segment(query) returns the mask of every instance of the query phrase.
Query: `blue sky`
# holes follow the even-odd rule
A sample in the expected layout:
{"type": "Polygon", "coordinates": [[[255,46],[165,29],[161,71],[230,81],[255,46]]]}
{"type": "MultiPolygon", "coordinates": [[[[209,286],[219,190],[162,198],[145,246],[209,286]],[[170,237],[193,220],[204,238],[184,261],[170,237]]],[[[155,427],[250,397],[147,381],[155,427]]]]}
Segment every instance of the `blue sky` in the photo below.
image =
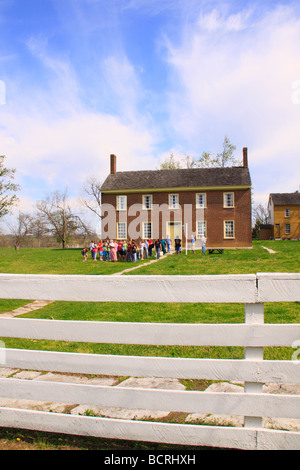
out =
{"type": "Polygon", "coordinates": [[[266,203],[269,192],[290,192],[300,189],[300,6],[298,1],[136,0],[0,0],[0,141],[0,154],[6,155],[8,166],[17,168],[17,180],[22,186],[20,205],[17,210],[31,210],[37,201],[53,190],[66,188],[75,203],[86,180],[92,176],[103,182],[109,171],[109,154],[116,153],[118,170],[156,169],[161,161],[172,152],[179,158],[189,155],[197,158],[204,151],[219,152],[225,135],[237,146],[236,157],[242,158],[242,147],[247,147],[255,201],[266,203]]]}

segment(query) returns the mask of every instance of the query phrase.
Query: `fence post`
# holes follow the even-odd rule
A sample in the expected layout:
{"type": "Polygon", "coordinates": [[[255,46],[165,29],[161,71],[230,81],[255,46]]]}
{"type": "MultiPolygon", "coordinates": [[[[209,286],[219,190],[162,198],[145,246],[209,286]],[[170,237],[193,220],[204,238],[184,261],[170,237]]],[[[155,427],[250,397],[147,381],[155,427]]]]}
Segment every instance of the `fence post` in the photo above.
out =
{"type": "MultiPolygon", "coordinates": [[[[264,324],[264,303],[258,303],[256,304],[245,304],[245,324],[264,324]]],[[[244,356],[245,360],[263,361],[263,357],[264,347],[244,347],[244,356]]],[[[251,428],[262,428],[262,417],[244,417],[244,427],[251,428]]],[[[255,382],[245,382],[245,393],[262,393],[263,384],[255,382]]]]}

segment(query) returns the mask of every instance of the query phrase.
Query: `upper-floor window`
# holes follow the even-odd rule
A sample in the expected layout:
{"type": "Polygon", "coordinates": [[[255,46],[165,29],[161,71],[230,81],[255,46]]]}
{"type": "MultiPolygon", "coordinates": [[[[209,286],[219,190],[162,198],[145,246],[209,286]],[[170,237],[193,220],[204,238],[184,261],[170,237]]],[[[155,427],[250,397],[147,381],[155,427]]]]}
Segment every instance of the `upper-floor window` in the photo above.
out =
{"type": "Polygon", "coordinates": [[[177,194],[169,194],[169,208],[172,209],[178,209],[179,207],[179,195],[177,194]]]}
{"type": "Polygon", "coordinates": [[[204,193],[200,193],[196,194],[196,208],[206,208],[206,194],[204,193]]]}
{"type": "Polygon", "coordinates": [[[232,192],[227,192],[223,194],[223,207],[226,208],[233,208],[234,206],[234,193],[232,192]]]}
{"type": "Polygon", "coordinates": [[[152,195],[143,195],[143,209],[149,210],[152,209],[152,195]]]}
{"type": "Polygon", "coordinates": [[[290,217],[290,209],[284,209],[284,216],[286,217],[290,217]]]}
{"type": "Polygon", "coordinates": [[[127,196],[123,195],[119,195],[121,196],[117,196],[117,210],[122,211],[127,209],[127,196]]]}

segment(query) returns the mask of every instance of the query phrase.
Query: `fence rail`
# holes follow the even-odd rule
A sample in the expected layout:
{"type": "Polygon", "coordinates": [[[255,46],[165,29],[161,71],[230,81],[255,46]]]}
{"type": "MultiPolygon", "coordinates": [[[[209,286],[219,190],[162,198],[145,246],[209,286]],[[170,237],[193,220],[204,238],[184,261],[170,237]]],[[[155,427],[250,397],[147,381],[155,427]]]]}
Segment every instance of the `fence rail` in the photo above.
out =
{"type": "Polygon", "coordinates": [[[300,302],[300,274],[270,274],[215,276],[101,276],[2,275],[0,277],[0,297],[50,300],[132,302],[245,303],[245,324],[173,324],[65,321],[12,318],[0,318],[0,338],[22,338],[99,343],[144,344],[190,346],[241,346],[245,348],[245,359],[214,359],[120,356],[10,349],[5,350],[5,363],[2,367],[48,371],[125,376],[221,380],[245,383],[245,393],[216,393],[168,390],[131,389],[126,387],[111,387],[65,383],[47,383],[10,378],[0,379],[0,397],[46,401],[78,404],[176,412],[239,415],[245,417],[244,427],[185,425],[79,416],[0,407],[0,426],[110,438],[139,440],[177,444],[248,449],[300,449],[300,433],[262,428],[262,417],[300,419],[300,395],[262,394],[263,383],[300,384],[300,360],[268,361],[263,359],[263,347],[289,347],[300,342],[300,324],[264,324],[264,302],[300,302]]]}

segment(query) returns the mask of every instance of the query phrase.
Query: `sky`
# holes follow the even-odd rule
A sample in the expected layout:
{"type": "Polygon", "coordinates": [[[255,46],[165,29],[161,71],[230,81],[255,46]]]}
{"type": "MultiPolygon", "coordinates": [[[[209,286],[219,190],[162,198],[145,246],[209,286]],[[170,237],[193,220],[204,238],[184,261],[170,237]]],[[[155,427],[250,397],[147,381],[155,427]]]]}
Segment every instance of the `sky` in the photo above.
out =
{"type": "Polygon", "coordinates": [[[94,177],[103,182],[109,172],[109,155],[117,154],[117,171],[156,169],[171,152],[178,159],[188,155],[196,159],[207,151],[219,153],[226,134],[236,147],[235,157],[242,160],[242,147],[247,147],[254,201],[266,204],[270,192],[294,192],[300,188],[300,1],[174,0],[0,0],[0,155],[5,155],[7,167],[16,168],[15,181],[21,185],[20,202],[15,211],[33,211],[37,202],[53,191],[67,189],[71,199],[76,202],[88,178],[94,177]]]}

